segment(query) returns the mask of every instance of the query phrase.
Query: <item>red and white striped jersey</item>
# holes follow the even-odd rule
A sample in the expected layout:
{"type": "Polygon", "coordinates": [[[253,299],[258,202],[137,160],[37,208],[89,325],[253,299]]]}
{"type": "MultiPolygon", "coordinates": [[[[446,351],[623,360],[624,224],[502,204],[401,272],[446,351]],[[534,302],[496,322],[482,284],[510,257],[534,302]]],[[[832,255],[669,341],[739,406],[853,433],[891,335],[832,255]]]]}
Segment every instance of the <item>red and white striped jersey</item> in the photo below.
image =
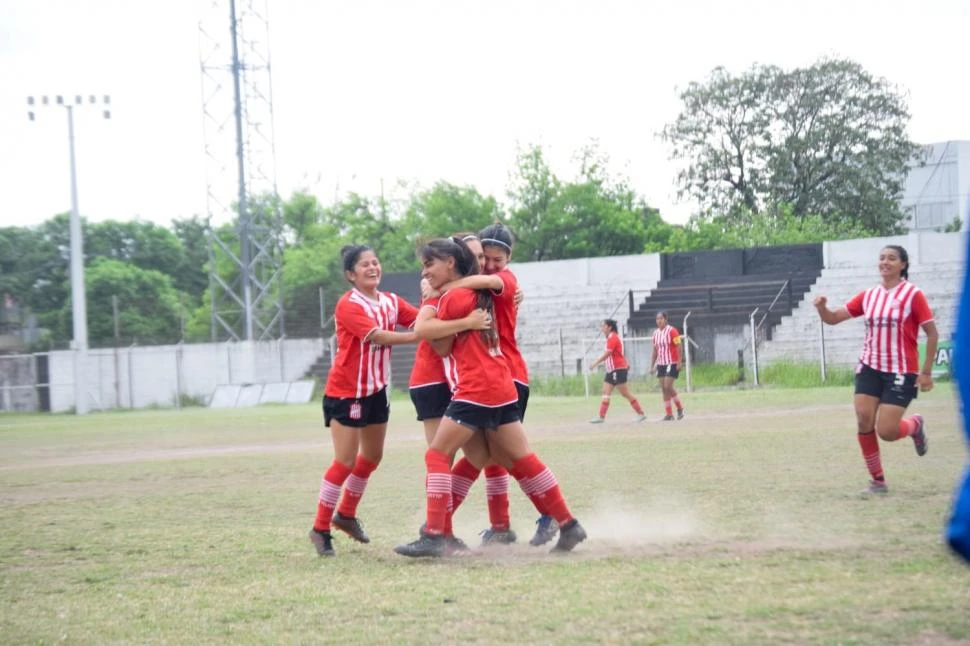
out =
{"type": "MultiPolygon", "coordinates": [[[[442,383],[447,383],[453,393],[457,386],[457,373],[454,360],[450,357],[440,357],[428,341],[420,340],[416,350],[415,359],[409,379],[409,388],[413,388],[442,383]]],[[[438,296],[424,301],[421,308],[430,307],[437,313],[438,296]]]]}
{"type": "Polygon", "coordinates": [[[627,369],[629,366],[624,356],[623,349],[623,343],[617,332],[610,332],[606,339],[606,350],[610,352],[604,363],[606,372],[612,372],[616,370],[627,369]]]}
{"type": "Polygon", "coordinates": [[[336,306],[334,315],[337,341],[337,352],[328,377],[325,394],[333,398],[361,398],[374,394],[389,384],[391,347],[379,345],[364,339],[375,330],[394,331],[397,326],[410,327],[416,319],[417,309],[405,300],[392,293],[379,292],[377,301],[372,299],[356,289],[352,289],[343,295],[336,306]]]}
{"type": "Polygon", "coordinates": [[[933,320],[933,314],[923,293],[918,287],[904,280],[889,291],[880,284],[859,293],[847,302],[845,308],[852,317],[864,316],[866,334],[860,361],[874,370],[898,374],[919,372],[917,339],[920,326],[933,320]]]}
{"type": "Polygon", "coordinates": [[[659,365],[679,364],[679,346],[681,342],[681,338],[678,330],[671,325],[667,324],[664,328],[659,328],[654,331],[652,337],[652,341],[656,354],[656,364],[659,365]]]}

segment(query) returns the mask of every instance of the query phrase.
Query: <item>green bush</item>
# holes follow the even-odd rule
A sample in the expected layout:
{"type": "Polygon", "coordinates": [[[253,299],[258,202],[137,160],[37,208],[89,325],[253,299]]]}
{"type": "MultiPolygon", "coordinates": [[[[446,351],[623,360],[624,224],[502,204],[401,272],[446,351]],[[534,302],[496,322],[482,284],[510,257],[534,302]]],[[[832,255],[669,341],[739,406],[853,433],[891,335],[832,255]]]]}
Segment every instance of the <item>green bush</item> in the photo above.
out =
{"type": "MultiPolygon", "coordinates": [[[[829,386],[852,385],[854,381],[854,372],[851,367],[837,366],[828,366],[826,372],[826,381],[821,381],[820,366],[816,363],[798,363],[787,361],[777,361],[770,364],[759,366],[759,381],[761,385],[797,388],[829,386]]],[[[748,381],[753,383],[753,374],[746,375],[748,381]]]]}

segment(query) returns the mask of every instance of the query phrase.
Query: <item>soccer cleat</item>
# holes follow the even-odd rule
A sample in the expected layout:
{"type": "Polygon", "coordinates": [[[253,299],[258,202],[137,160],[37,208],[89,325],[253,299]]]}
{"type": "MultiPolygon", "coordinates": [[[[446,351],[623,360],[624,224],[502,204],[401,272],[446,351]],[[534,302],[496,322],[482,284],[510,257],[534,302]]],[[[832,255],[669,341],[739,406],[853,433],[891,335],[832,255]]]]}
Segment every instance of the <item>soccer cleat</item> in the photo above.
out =
{"type": "Polygon", "coordinates": [[[348,517],[344,516],[337,511],[331,519],[331,525],[346,533],[355,540],[361,543],[369,543],[370,539],[364,531],[359,521],[356,517],[348,517]]]}
{"type": "Polygon", "coordinates": [[[587,538],[587,534],[584,529],[575,518],[570,521],[560,528],[559,537],[556,545],[552,548],[551,552],[567,552],[572,551],[574,547],[587,538]]]}
{"type": "Polygon", "coordinates": [[[866,489],[862,490],[861,494],[865,497],[876,495],[883,495],[888,494],[888,487],[884,481],[871,480],[866,489]]]}
{"type": "Polygon", "coordinates": [[[674,419],[673,415],[665,415],[662,421],[674,421],[675,417],[674,419]]]}
{"type": "Polygon", "coordinates": [[[928,440],[925,431],[925,424],[922,415],[917,414],[912,416],[917,424],[917,430],[911,435],[917,455],[921,456],[925,455],[928,449],[928,440]]]}
{"type": "Polygon", "coordinates": [[[545,544],[554,538],[560,529],[551,516],[541,516],[536,522],[537,527],[534,536],[529,540],[530,545],[536,546],[540,546],[545,544]]]}
{"type": "Polygon", "coordinates": [[[646,421],[647,417],[645,414],[639,414],[634,418],[634,422],[638,422],[637,423],[641,422],[646,421]]]}
{"type": "Polygon", "coordinates": [[[685,412],[683,408],[677,410],[677,419],[680,420],[684,418],[685,412]]]}
{"type": "Polygon", "coordinates": [[[332,545],[332,534],[328,531],[319,531],[315,529],[311,529],[309,533],[309,538],[313,544],[319,556],[324,557],[332,557],[336,555],[332,545]]]}
{"type": "Polygon", "coordinates": [[[589,423],[594,424],[599,424],[604,423],[605,419],[597,416],[589,420],[589,423]]]}
{"type": "Polygon", "coordinates": [[[479,533],[482,537],[481,547],[484,547],[497,544],[502,545],[508,545],[513,543],[518,539],[516,534],[512,529],[501,530],[491,527],[479,533]]]}
{"type": "Polygon", "coordinates": [[[398,554],[409,557],[428,557],[439,558],[445,556],[446,552],[446,541],[444,536],[427,534],[423,533],[419,539],[411,543],[395,546],[394,551],[398,554]]]}
{"type": "Polygon", "coordinates": [[[452,534],[453,535],[446,535],[444,539],[445,543],[445,547],[444,551],[446,556],[453,556],[471,553],[471,551],[467,545],[463,540],[452,534]]]}

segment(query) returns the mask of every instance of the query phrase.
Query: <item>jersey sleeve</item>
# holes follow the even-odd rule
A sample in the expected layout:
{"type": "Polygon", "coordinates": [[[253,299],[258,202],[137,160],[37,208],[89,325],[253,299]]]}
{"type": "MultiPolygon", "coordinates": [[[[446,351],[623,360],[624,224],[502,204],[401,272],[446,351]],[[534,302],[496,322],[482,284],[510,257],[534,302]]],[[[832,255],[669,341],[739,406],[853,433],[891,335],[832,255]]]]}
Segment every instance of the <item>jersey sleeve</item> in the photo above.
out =
{"type": "Polygon", "coordinates": [[[617,335],[613,334],[608,337],[606,343],[606,349],[615,354],[619,349],[620,343],[619,339],[617,335]]]}
{"type": "Polygon", "coordinates": [[[372,331],[379,328],[375,319],[368,315],[365,309],[358,304],[354,303],[348,299],[341,299],[338,303],[335,309],[335,319],[337,324],[353,336],[362,339],[366,338],[372,331]]]}
{"type": "Polygon", "coordinates": [[[925,296],[922,291],[918,291],[913,297],[912,306],[912,314],[918,324],[922,325],[934,320],[934,315],[925,296]]]}
{"type": "Polygon", "coordinates": [[[864,312],[863,303],[865,292],[860,292],[849,300],[844,306],[848,313],[853,317],[861,316],[864,312]]]}
{"type": "Polygon", "coordinates": [[[418,310],[415,306],[399,296],[395,295],[397,302],[398,317],[397,324],[403,327],[411,327],[415,322],[418,310]]]}
{"type": "Polygon", "coordinates": [[[678,330],[672,326],[671,327],[670,342],[675,346],[679,346],[682,342],[682,338],[678,330]]]}
{"type": "Polygon", "coordinates": [[[448,292],[438,300],[438,306],[437,317],[442,320],[453,320],[462,318],[468,315],[474,308],[476,297],[475,292],[465,289],[456,289],[448,292]]]}
{"type": "Polygon", "coordinates": [[[494,275],[500,278],[503,284],[502,290],[493,290],[493,294],[498,298],[512,302],[514,301],[515,294],[518,288],[517,280],[512,272],[507,270],[503,270],[494,275]]]}

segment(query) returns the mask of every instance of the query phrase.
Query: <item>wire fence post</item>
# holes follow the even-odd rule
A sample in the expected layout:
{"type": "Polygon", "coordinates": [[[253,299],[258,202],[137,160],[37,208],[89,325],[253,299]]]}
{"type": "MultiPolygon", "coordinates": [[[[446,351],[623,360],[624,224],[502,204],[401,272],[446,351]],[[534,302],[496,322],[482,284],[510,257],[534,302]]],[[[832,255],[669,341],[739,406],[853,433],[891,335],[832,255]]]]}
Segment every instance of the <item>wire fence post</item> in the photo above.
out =
{"type": "Polygon", "coordinates": [[[750,315],[751,340],[752,350],[753,371],[754,383],[755,386],[759,386],[759,373],[757,347],[757,331],[755,321],[755,316],[759,308],[756,308],[750,315]]]}
{"type": "Polygon", "coordinates": [[[176,385],[175,406],[177,410],[181,410],[182,382],[182,378],[181,374],[182,368],[182,348],[183,342],[180,340],[175,349],[175,379],[176,385]]]}
{"type": "Polygon", "coordinates": [[[690,345],[690,338],[688,332],[688,320],[692,312],[690,310],[685,316],[683,321],[685,342],[684,347],[686,374],[686,380],[687,392],[689,393],[693,392],[690,345]]]}
{"type": "Polygon", "coordinates": [[[825,336],[824,331],[825,323],[819,319],[819,336],[820,358],[820,372],[821,380],[824,384],[827,378],[826,363],[825,336]]]}
{"type": "Polygon", "coordinates": [[[559,353],[561,372],[561,377],[565,377],[564,349],[563,332],[561,326],[558,330],[558,337],[559,353]]]}

